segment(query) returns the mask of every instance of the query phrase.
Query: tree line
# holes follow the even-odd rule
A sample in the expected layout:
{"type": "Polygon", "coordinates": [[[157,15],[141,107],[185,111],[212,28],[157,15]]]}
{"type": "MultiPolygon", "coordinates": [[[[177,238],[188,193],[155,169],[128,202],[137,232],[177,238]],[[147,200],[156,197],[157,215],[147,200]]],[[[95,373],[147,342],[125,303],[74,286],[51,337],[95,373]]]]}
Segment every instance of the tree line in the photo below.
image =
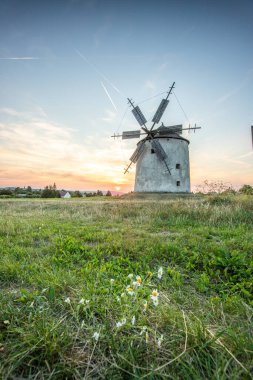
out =
{"type": "MultiPolygon", "coordinates": [[[[0,189],[0,198],[61,198],[61,192],[65,192],[64,188],[63,190],[58,190],[55,183],[52,185],[48,185],[43,188],[45,189],[34,189],[30,186],[24,187],[17,187],[13,189],[8,188],[0,189]]],[[[81,193],[78,189],[74,191],[68,191],[72,197],[77,198],[85,197],[106,196],[113,196],[109,189],[104,195],[103,191],[99,190],[95,192],[85,192],[81,193]]]]}

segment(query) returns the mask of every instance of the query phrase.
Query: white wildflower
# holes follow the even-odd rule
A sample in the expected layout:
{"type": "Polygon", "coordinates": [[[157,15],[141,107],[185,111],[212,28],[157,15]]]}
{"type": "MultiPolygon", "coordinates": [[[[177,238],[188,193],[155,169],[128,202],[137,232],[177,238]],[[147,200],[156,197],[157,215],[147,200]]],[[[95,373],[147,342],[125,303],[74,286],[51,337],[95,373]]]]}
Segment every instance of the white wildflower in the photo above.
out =
{"type": "Polygon", "coordinates": [[[142,278],[140,276],[136,276],[136,281],[132,283],[136,286],[141,286],[142,282],[142,278]]]}
{"type": "Polygon", "coordinates": [[[114,278],[110,279],[110,283],[112,284],[116,281],[113,279],[114,278]]]}
{"type": "Polygon", "coordinates": [[[116,327],[119,328],[126,324],[126,319],[125,318],[120,321],[116,323],[116,327]]]}
{"type": "Polygon", "coordinates": [[[163,269],[161,266],[158,270],[158,276],[157,274],[158,279],[161,279],[163,275],[163,269]]]}
{"type": "Polygon", "coordinates": [[[134,295],[134,291],[132,287],[130,286],[131,285],[127,286],[126,290],[129,295],[133,296],[134,295]]]}
{"type": "Polygon", "coordinates": [[[81,298],[80,302],[79,300],[79,304],[82,304],[80,305],[84,304],[85,301],[84,298],[81,298]]]}
{"type": "Polygon", "coordinates": [[[67,297],[64,301],[65,303],[70,304],[71,302],[69,297],[67,297]]]}
{"type": "Polygon", "coordinates": [[[156,299],[153,299],[153,303],[155,307],[156,306],[157,308],[159,301],[158,303],[158,298],[154,298],[156,299]]]}
{"type": "Polygon", "coordinates": [[[157,342],[158,348],[160,348],[163,340],[163,334],[161,334],[161,335],[157,342]]]}
{"type": "Polygon", "coordinates": [[[159,294],[157,290],[153,290],[151,296],[150,296],[155,306],[158,306],[158,300],[159,294]]]}
{"type": "Polygon", "coordinates": [[[100,335],[99,332],[94,332],[93,336],[92,336],[95,340],[97,342],[99,338],[100,335]]]}
{"type": "Polygon", "coordinates": [[[132,279],[134,275],[132,273],[127,276],[127,277],[131,279],[132,279]]]}
{"type": "Polygon", "coordinates": [[[143,326],[141,330],[140,335],[142,335],[145,331],[146,333],[147,327],[145,326],[143,326]]]}

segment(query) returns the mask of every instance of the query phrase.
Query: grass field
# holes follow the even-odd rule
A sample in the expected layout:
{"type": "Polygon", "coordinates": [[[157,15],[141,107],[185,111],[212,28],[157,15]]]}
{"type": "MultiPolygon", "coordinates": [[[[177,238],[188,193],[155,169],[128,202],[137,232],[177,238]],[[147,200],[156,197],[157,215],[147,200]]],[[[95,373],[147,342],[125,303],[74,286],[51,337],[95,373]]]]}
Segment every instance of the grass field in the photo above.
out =
{"type": "Polygon", "coordinates": [[[217,379],[251,379],[253,367],[253,332],[252,325],[253,303],[252,293],[253,251],[253,196],[212,196],[176,198],[163,195],[160,199],[149,197],[90,200],[0,200],[0,375],[2,379],[217,379]]]}

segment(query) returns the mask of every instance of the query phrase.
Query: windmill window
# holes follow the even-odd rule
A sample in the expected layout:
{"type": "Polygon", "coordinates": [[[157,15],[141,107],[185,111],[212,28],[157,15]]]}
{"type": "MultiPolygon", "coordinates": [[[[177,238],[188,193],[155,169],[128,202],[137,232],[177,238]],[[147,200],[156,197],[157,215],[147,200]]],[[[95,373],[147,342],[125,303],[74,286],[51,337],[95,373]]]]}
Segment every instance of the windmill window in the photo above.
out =
{"type": "Polygon", "coordinates": [[[177,181],[177,186],[180,186],[180,181],[177,181]]]}
{"type": "Polygon", "coordinates": [[[176,165],[176,169],[180,169],[181,167],[181,166],[178,162],[176,165]]]}
{"type": "Polygon", "coordinates": [[[151,149],[151,154],[154,154],[155,152],[155,150],[153,149],[151,149]]]}

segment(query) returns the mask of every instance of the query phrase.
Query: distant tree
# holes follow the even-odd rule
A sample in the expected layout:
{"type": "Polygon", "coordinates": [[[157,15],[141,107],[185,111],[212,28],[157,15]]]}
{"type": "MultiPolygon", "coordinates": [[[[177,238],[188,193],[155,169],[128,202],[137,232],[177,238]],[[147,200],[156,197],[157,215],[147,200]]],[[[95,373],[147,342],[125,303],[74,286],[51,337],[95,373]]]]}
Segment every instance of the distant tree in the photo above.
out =
{"type": "Polygon", "coordinates": [[[3,189],[1,190],[0,191],[0,195],[12,196],[13,194],[13,192],[9,189],[3,189]]]}
{"type": "Polygon", "coordinates": [[[32,189],[31,186],[28,186],[26,190],[27,192],[32,193],[32,189]]]}
{"type": "Polygon", "coordinates": [[[41,194],[41,198],[60,198],[60,193],[57,189],[56,186],[55,182],[53,186],[51,185],[47,186],[42,190],[41,194]]]}
{"type": "Polygon", "coordinates": [[[250,195],[253,195],[253,187],[249,185],[244,185],[239,189],[239,193],[250,195]]]}
{"type": "Polygon", "coordinates": [[[83,196],[80,191],[76,190],[78,191],[75,191],[71,194],[73,198],[74,197],[83,197],[83,196]]]}
{"type": "Polygon", "coordinates": [[[14,191],[15,195],[20,194],[26,194],[26,188],[22,188],[18,187],[14,189],[14,191]]]}
{"type": "Polygon", "coordinates": [[[108,190],[106,194],[106,196],[112,196],[112,194],[110,190],[108,190]]]}
{"type": "Polygon", "coordinates": [[[97,191],[96,195],[99,196],[103,196],[103,192],[101,190],[97,190],[97,191]]]}
{"type": "Polygon", "coordinates": [[[85,193],[86,197],[94,197],[98,195],[97,192],[89,192],[85,193]]]}

